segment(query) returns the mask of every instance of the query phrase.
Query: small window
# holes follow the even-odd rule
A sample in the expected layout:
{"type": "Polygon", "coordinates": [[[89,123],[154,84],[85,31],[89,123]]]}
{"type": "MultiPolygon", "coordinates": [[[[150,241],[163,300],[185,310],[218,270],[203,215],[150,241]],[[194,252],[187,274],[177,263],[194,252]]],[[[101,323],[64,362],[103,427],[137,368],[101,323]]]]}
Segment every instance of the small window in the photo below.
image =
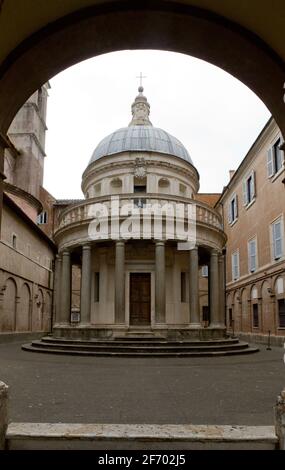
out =
{"type": "Polygon", "coordinates": [[[253,318],[253,327],[258,328],[259,326],[259,319],[258,304],[256,303],[255,302],[252,306],[253,318]]]}
{"type": "Polygon", "coordinates": [[[160,178],[159,183],[158,181],[158,186],[161,188],[168,188],[170,185],[169,180],[166,178],[160,178]]]}
{"type": "Polygon", "coordinates": [[[186,274],[185,272],[181,272],[181,301],[182,303],[186,302],[186,274]]]}
{"type": "Polygon", "coordinates": [[[237,220],[238,216],[238,202],[237,195],[235,194],[230,201],[228,209],[228,220],[229,224],[231,224],[237,220]]]}
{"type": "Polygon", "coordinates": [[[282,141],[280,137],[268,151],[267,158],[267,167],[268,177],[272,177],[273,176],[280,171],[283,165],[284,158],[284,154],[280,147],[281,147],[282,141]]]}
{"type": "Polygon", "coordinates": [[[255,172],[253,171],[244,179],[243,184],[243,193],[244,205],[246,206],[250,204],[255,198],[256,194],[255,185],[255,172]]]}
{"type": "Polygon", "coordinates": [[[229,314],[229,326],[232,326],[233,316],[232,308],[229,308],[228,312],[229,314]]]}
{"type": "Polygon", "coordinates": [[[285,299],[278,299],[278,309],[279,327],[285,328],[285,299]]]}
{"type": "Polygon", "coordinates": [[[99,302],[100,298],[100,274],[99,272],[95,272],[95,277],[94,294],[94,302],[99,302]]]}
{"type": "Polygon", "coordinates": [[[15,250],[17,247],[17,236],[14,234],[13,233],[12,240],[12,245],[15,250]]]}
{"type": "Polygon", "coordinates": [[[180,183],[179,185],[179,189],[180,193],[184,195],[186,192],[186,186],[184,184],[180,183]]]}
{"type": "Polygon", "coordinates": [[[94,191],[95,195],[100,195],[101,191],[101,183],[97,183],[94,187],[94,191]]]}
{"type": "Polygon", "coordinates": [[[232,280],[237,280],[239,277],[239,253],[237,250],[236,252],[232,254],[232,280]]]}
{"type": "Polygon", "coordinates": [[[257,268],[257,243],[256,238],[249,240],[248,245],[248,260],[249,272],[255,272],[257,268]]]}
{"type": "Polygon", "coordinates": [[[272,234],[273,255],[273,259],[277,260],[283,257],[283,228],[282,219],[280,218],[274,222],[271,226],[272,234]]]}
{"type": "Polygon", "coordinates": [[[44,224],[46,224],[48,220],[47,211],[44,211],[38,215],[37,221],[39,225],[44,224]]]}
{"type": "Polygon", "coordinates": [[[134,193],[146,193],[146,185],[135,185],[134,188],[134,193]]]}
{"type": "Polygon", "coordinates": [[[207,306],[203,306],[202,309],[202,321],[206,323],[209,323],[209,307],[207,306]]]}
{"type": "Polygon", "coordinates": [[[114,178],[111,182],[111,187],[112,187],[116,189],[118,189],[122,188],[122,180],[119,178],[114,178]]]}
{"type": "Polygon", "coordinates": [[[208,277],[208,265],[204,265],[203,267],[202,265],[201,272],[202,277],[208,277]]]}

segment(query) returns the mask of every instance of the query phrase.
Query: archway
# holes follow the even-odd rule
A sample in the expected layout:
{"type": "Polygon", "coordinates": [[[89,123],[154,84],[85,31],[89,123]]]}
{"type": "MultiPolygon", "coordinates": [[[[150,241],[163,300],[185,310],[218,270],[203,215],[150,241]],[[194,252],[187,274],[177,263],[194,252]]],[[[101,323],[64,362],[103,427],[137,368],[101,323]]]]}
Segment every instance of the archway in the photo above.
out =
{"type": "Polygon", "coordinates": [[[30,325],[31,303],[31,297],[30,290],[29,286],[25,283],[24,283],[21,289],[20,294],[20,299],[19,308],[17,312],[16,323],[16,327],[17,331],[27,331],[30,329],[30,325]]]}
{"type": "Polygon", "coordinates": [[[5,284],[5,289],[3,303],[3,309],[0,316],[0,330],[4,332],[10,332],[14,331],[15,327],[16,309],[16,305],[17,287],[15,282],[13,278],[8,278],[5,284]]]}
{"type": "Polygon", "coordinates": [[[240,80],[255,92],[271,112],[281,130],[285,135],[285,117],[283,100],[285,76],[285,63],[266,43],[249,31],[234,23],[206,10],[173,2],[155,0],[151,2],[114,2],[85,8],[55,21],[27,38],[12,51],[0,66],[0,173],[3,172],[3,153],[6,142],[5,134],[16,112],[34,91],[51,77],[70,66],[85,59],[108,52],[126,49],[158,49],[184,53],[207,61],[223,69],[240,80]],[[224,47],[228,43],[232,47],[224,47]]]}
{"type": "Polygon", "coordinates": [[[32,330],[35,331],[42,331],[43,327],[43,321],[44,301],[44,297],[43,292],[40,288],[37,295],[36,296],[36,303],[35,314],[33,319],[33,323],[32,330]]]}

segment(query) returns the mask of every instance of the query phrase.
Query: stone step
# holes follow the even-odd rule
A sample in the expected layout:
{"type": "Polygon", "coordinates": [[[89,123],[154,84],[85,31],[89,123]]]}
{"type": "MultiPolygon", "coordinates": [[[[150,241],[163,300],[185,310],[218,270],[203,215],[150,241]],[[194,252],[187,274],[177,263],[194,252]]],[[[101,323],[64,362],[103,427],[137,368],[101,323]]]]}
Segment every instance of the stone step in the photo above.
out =
{"type": "Polygon", "coordinates": [[[257,426],[203,425],[180,424],[176,425],[138,424],[126,424],[44,423],[9,423],[6,438],[6,449],[11,450],[84,450],[150,450],[154,449],[161,450],[177,449],[184,450],[211,450],[215,449],[226,450],[275,450],[278,446],[278,440],[273,426],[257,426]]]}
{"type": "MultiPolygon", "coordinates": [[[[152,345],[150,344],[159,345],[177,345],[198,346],[196,345],[203,346],[222,345],[239,344],[239,338],[234,338],[204,341],[194,340],[183,340],[179,341],[175,340],[169,340],[158,338],[153,341],[149,340],[139,341],[139,344],[152,345]]],[[[42,337],[41,341],[45,343],[52,343],[56,342],[58,344],[78,344],[82,345],[99,344],[108,346],[115,343],[120,345],[121,339],[116,338],[108,340],[95,339],[87,340],[72,339],[62,338],[55,338],[52,336],[42,337]]],[[[123,339],[122,344],[133,344],[137,345],[138,341],[132,337],[127,339],[123,339]]]]}
{"type": "Polygon", "coordinates": [[[57,341],[49,342],[43,342],[39,340],[32,341],[32,346],[43,348],[53,348],[70,351],[73,350],[102,351],[127,352],[172,352],[179,351],[183,352],[190,351],[196,352],[203,351],[216,351],[244,349],[248,347],[248,343],[240,342],[237,344],[218,344],[208,345],[192,344],[188,345],[184,343],[174,344],[170,344],[166,342],[162,344],[147,344],[147,345],[138,343],[136,344],[132,343],[132,344],[123,343],[119,344],[111,340],[108,344],[102,344],[99,342],[90,344],[68,344],[58,343],[57,341]]]}
{"type": "Polygon", "coordinates": [[[123,351],[116,351],[108,349],[104,351],[96,350],[86,350],[81,348],[75,349],[71,349],[55,347],[46,347],[30,344],[26,344],[21,347],[26,351],[63,355],[65,354],[77,356],[89,356],[112,357],[161,357],[159,358],[168,357],[200,357],[225,356],[247,354],[258,352],[258,348],[250,347],[246,347],[242,349],[229,349],[210,351],[201,349],[200,351],[194,351],[188,350],[184,351],[175,349],[172,351],[151,350],[147,351],[127,350],[123,351]]]}

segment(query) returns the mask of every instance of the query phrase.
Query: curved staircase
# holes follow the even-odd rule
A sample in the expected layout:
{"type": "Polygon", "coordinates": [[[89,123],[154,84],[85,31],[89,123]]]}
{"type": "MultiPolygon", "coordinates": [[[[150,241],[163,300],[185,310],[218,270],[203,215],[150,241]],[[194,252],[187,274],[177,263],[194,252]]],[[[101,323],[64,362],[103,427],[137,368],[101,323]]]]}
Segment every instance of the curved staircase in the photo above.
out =
{"type": "Polygon", "coordinates": [[[60,338],[56,338],[52,336],[46,336],[39,340],[35,340],[31,343],[22,345],[23,350],[32,352],[81,356],[122,357],[196,357],[225,356],[247,354],[258,352],[258,348],[249,346],[249,344],[241,341],[237,338],[227,338],[216,340],[201,341],[199,340],[191,340],[175,341],[167,340],[161,337],[152,336],[148,337],[132,336],[119,337],[108,340],[81,340],[60,338]]]}

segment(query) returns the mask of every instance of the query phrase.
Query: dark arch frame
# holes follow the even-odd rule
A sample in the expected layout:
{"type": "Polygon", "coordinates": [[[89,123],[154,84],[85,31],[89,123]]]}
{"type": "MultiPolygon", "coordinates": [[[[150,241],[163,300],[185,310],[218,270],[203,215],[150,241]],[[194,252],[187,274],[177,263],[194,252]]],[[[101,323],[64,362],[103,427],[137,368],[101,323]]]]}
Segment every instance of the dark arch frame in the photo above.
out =
{"type": "Polygon", "coordinates": [[[74,64],[103,53],[127,49],[159,49],[183,53],[202,59],[223,69],[247,85],[265,104],[271,112],[282,132],[285,136],[285,105],[284,101],[285,63],[271,48],[256,35],[242,27],[220,16],[203,9],[171,1],[154,0],[134,1],[127,0],[88,7],[73,13],[51,23],[22,42],[6,59],[0,66],[0,181],[3,170],[3,150],[5,146],[5,135],[17,111],[34,91],[51,77],[74,64]]]}

